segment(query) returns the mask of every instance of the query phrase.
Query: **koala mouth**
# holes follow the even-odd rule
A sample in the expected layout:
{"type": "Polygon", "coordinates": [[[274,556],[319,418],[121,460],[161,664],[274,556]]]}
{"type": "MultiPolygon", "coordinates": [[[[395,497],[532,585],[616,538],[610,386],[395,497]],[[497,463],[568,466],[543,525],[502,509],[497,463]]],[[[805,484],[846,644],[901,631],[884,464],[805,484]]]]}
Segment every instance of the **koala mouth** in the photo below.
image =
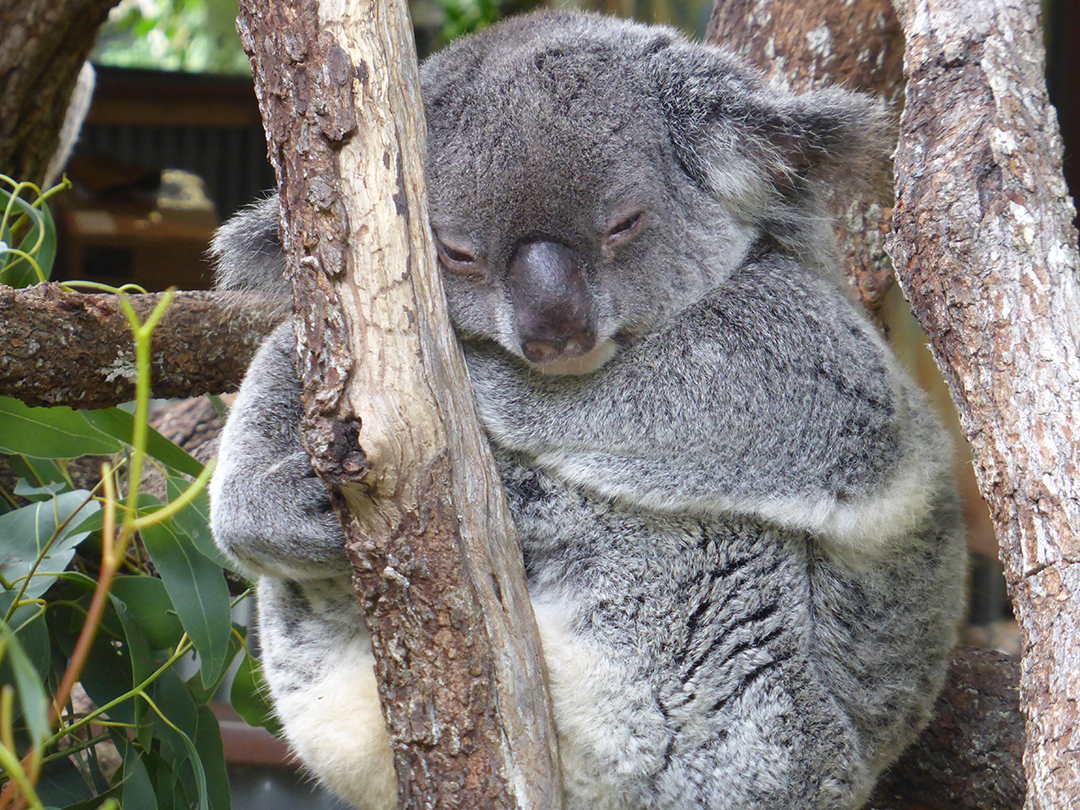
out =
{"type": "Polygon", "coordinates": [[[530,367],[540,374],[552,376],[575,375],[582,375],[592,373],[608,362],[617,352],[619,347],[614,339],[609,338],[599,343],[586,353],[575,357],[561,356],[547,362],[529,362],[530,367]]]}

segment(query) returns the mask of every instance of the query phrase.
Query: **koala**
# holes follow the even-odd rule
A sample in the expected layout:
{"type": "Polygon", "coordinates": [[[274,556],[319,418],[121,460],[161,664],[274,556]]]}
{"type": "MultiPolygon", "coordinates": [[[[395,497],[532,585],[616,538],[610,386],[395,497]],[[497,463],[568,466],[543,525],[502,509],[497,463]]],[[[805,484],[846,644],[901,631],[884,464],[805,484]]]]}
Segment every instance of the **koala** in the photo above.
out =
{"type": "MultiPolygon", "coordinates": [[[[947,440],[921,393],[841,285],[822,197],[882,150],[887,117],[879,102],[834,88],[795,96],[716,47],[692,43],[669,29],[561,11],[514,18],[451,45],[422,64],[430,213],[448,306],[516,526],[545,658],[568,810],[847,810],[863,806],[878,776],[925,725],[944,675],[964,601],[964,542],[947,440]]],[[[308,769],[356,808],[396,808],[392,757],[378,702],[370,642],[354,595],[340,526],[297,438],[302,411],[293,326],[287,321],[268,338],[251,365],[226,425],[212,491],[212,529],[221,548],[256,579],[263,666],[283,732],[308,769]]],[[[276,197],[234,217],[214,240],[222,286],[286,299],[276,197]]]]}

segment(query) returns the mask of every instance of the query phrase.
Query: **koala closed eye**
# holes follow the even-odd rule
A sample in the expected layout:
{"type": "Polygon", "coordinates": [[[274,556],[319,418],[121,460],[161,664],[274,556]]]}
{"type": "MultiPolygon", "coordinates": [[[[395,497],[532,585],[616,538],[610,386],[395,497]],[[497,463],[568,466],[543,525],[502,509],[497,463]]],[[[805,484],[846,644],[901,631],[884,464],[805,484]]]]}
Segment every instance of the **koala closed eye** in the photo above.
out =
{"type": "Polygon", "coordinates": [[[630,215],[620,218],[607,229],[604,235],[604,247],[609,248],[615,248],[630,241],[641,232],[646,222],[646,211],[638,211],[630,215]]]}
{"type": "Polygon", "coordinates": [[[436,246],[439,258],[443,266],[453,274],[466,278],[482,278],[484,273],[483,263],[477,257],[473,248],[464,240],[457,240],[453,241],[436,236],[436,246]]]}

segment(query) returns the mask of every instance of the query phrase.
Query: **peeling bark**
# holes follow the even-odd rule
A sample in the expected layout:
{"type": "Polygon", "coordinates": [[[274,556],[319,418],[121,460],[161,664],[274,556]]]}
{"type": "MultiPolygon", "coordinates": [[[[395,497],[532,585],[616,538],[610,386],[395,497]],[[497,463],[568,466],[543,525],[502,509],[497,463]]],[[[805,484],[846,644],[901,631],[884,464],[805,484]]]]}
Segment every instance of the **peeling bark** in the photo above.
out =
{"type": "MultiPolygon", "coordinates": [[[[903,36],[889,0],[805,0],[801,2],[775,2],[771,0],[716,0],[707,30],[707,40],[737,52],[771,77],[783,80],[799,93],[823,86],[840,86],[880,96],[897,108],[903,93],[903,36]]],[[[883,157],[867,172],[864,182],[843,186],[828,204],[835,221],[838,241],[844,253],[844,268],[851,289],[868,309],[876,312],[893,282],[892,265],[883,247],[891,228],[892,188],[889,158],[883,157]]]]}
{"type": "MultiPolygon", "coordinates": [[[[14,397],[32,406],[63,405],[79,408],[103,408],[134,399],[134,345],[130,326],[114,295],[69,293],[54,282],[19,290],[0,286],[0,395],[14,397]]],[[[259,343],[278,320],[256,301],[242,302],[209,292],[178,293],[154,334],[151,379],[153,396],[163,398],[184,397],[235,390],[259,343]]],[[[139,317],[145,320],[159,299],[159,293],[128,297],[139,317]]]]}
{"type": "Polygon", "coordinates": [[[558,808],[561,794],[550,708],[519,548],[487,443],[479,431],[463,359],[449,326],[429,230],[420,156],[424,131],[411,29],[403,3],[243,1],[239,28],[249,54],[284,205],[284,237],[297,302],[303,302],[298,337],[306,403],[305,442],[343,515],[359,592],[375,649],[380,695],[394,749],[401,807],[492,808],[558,808]]]}
{"type": "Polygon", "coordinates": [[[889,245],[905,293],[929,337],[975,455],[975,471],[994,520],[1011,595],[1024,638],[1021,692],[1027,723],[1028,809],[1072,808],[1080,795],[1080,633],[1080,383],[1080,269],[1073,209],[1061,173],[1062,148],[1054,111],[1046,99],[1037,2],[990,0],[981,3],[909,1],[897,3],[907,40],[908,92],[896,162],[897,189],[896,234],[889,245]]]}

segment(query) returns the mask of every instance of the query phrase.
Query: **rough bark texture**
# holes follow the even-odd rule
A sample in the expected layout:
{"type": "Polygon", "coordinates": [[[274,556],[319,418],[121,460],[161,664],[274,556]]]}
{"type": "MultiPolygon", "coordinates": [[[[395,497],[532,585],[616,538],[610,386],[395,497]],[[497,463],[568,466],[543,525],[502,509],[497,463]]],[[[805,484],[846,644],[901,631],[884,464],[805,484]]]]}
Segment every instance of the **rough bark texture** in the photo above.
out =
{"type": "Polygon", "coordinates": [[[561,804],[555,744],[537,637],[520,556],[497,473],[477,424],[463,361],[449,326],[429,233],[420,157],[424,132],[411,30],[403,3],[243,1],[240,30],[249,53],[286,212],[285,239],[297,301],[305,302],[299,339],[307,409],[305,441],[340,507],[347,506],[346,530],[376,655],[383,708],[394,747],[401,807],[556,808],[561,804]]]}
{"type": "Polygon", "coordinates": [[[1022,757],[1024,744],[1022,724],[1015,722],[1019,709],[1018,681],[1020,664],[1017,659],[992,650],[961,648],[954,655],[945,688],[936,705],[934,721],[883,778],[866,807],[873,810],[1017,810],[1023,806],[1025,793],[1022,757]]]}
{"type": "Polygon", "coordinates": [[[889,247],[909,301],[930,337],[974,453],[979,486],[991,510],[1024,643],[1021,690],[1027,721],[1028,808],[1073,808],[1080,797],[1080,632],[1080,383],[1080,284],[1074,211],[1061,174],[1061,145],[1054,112],[1045,95],[1038,3],[1019,0],[985,0],[979,3],[912,0],[898,4],[907,40],[908,92],[896,162],[897,187],[896,234],[889,247]]]}
{"type": "MultiPolygon", "coordinates": [[[[134,399],[134,346],[130,326],[114,295],[69,293],[54,282],[19,290],[0,285],[0,395],[13,396],[32,406],[59,405],[81,408],[107,407],[134,399]]],[[[164,398],[196,396],[203,393],[219,393],[235,389],[257,346],[278,321],[256,302],[232,302],[223,296],[205,292],[178,293],[154,334],[152,380],[154,396],[164,398]]],[[[145,319],[160,297],[159,293],[129,297],[140,318],[145,319]]]]}
{"type": "MultiPolygon", "coordinates": [[[[707,30],[708,40],[737,52],[771,76],[785,80],[794,89],[801,92],[822,86],[837,85],[875,94],[898,108],[903,90],[903,37],[889,0],[804,0],[800,2],[776,2],[772,0],[716,0],[707,30]]],[[[891,224],[892,189],[889,160],[884,156],[868,175],[866,186],[843,187],[830,201],[830,209],[835,218],[838,238],[845,255],[845,271],[850,284],[867,308],[875,312],[892,284],[892,267],[883,246],[891,224]]]]}
{"type": "Polygon", "coordinates": [[[61,128],[76,79],[96,40],[98,29],[117,0],[0,0],[0,172],[18,180],[42,182],[50,159],[56,150],[61,128]]]}

